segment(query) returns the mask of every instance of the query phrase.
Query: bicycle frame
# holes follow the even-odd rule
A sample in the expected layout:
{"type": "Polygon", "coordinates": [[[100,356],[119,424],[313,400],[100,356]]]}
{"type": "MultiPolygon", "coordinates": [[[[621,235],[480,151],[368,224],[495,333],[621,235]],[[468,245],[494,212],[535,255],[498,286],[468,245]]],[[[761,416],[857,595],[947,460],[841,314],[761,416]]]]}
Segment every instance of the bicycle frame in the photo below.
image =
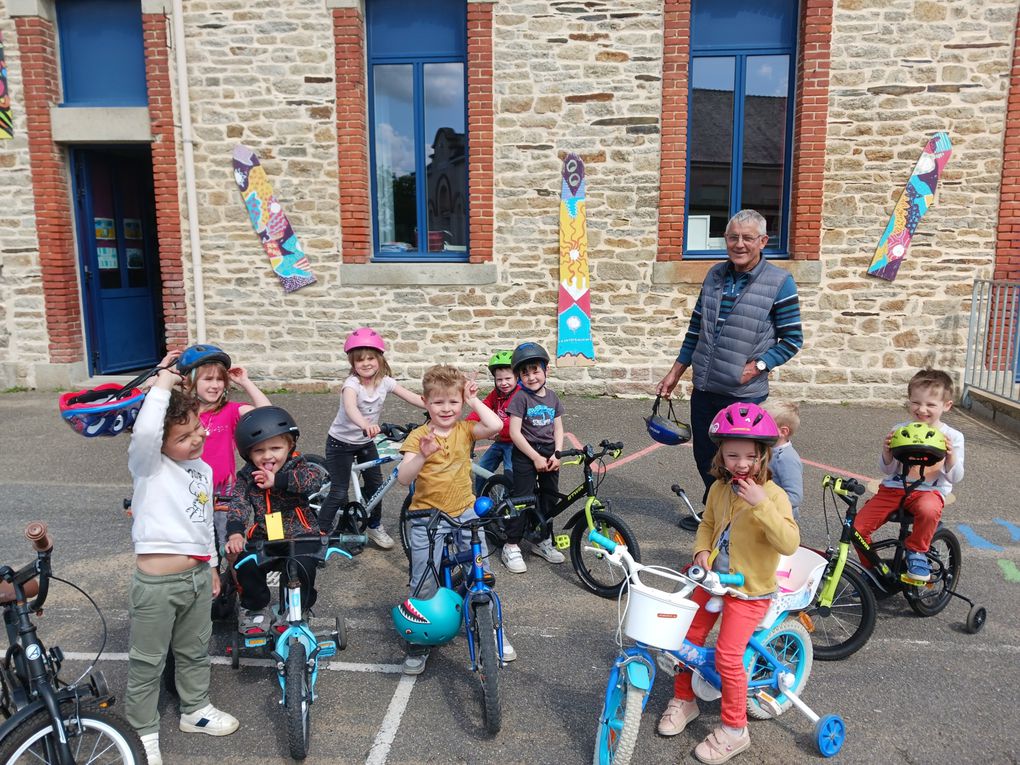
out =
{"type": "Polygon", "coordinates": [[[470,659],[473,671],[478,669],[472,629],[474,614],[474,606],[481,603],[491,602],[495,605],[496,619],[497,644],[499,659],[503,662],[503,634],[501,602],[495,590],[484,582],[484,572],[480,532],[477,524],[471,526],[471,549],[457,552],[449,534],[441,562],[444,586],[452,589],[452,572],[456,567],[471,563],[470,583],[466,582],[465,605],[463,613],[470,659]]]}

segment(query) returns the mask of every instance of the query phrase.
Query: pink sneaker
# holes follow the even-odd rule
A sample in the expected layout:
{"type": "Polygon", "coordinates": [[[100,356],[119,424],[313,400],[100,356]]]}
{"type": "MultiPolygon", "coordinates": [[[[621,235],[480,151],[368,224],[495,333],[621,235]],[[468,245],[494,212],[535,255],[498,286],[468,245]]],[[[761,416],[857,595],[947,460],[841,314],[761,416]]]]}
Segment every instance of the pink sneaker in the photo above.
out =
{"type": "Polygon", "coordinates": [[[689,701],[673,698],[668,702],[667,706],[658,723],[657,730],[660,735],[668,737],[677,735],[683,731],[688,724],[699,716],[700,710],[696,700],[689,701]]]}

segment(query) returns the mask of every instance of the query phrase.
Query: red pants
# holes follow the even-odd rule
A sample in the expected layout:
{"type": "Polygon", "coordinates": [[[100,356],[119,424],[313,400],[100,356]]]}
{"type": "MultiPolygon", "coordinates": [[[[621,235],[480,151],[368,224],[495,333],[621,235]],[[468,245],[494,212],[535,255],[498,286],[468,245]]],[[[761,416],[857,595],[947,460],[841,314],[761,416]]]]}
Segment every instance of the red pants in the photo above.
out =
{"type": "MultiPolygon", "coordinates": [[[[722,619],[716,645],[716,669],[722,679],[721,718],[723,723],[733,728],[743,728],[747,723],[747,694],[748,678],[743,665],[743,656],[749,640],[772,602],[768,599],[747,601],[724,595],[722,612],[711,613],[703,607],[699,609],[686,636],[688,641],[696,645],[703,646],[708,635],[721,613],[722,619]]],[[[676,675],[674,682],[674,694],[676,698],[689,701],[695,699],[690,672],[683,671],[676,675]]],[[[702,606],[712,597],[700,587],[689,598],[702,606]]]]}
{"type": "MultiPolygon", "coordinates": [[[[905,503],[905,508],[913,517],[913,529],[905,541],[905,547],[910,551],[924,553],[929,550],[932,538],[939,523],[944,505],[943,495],[937,491],[913,491],[905,503]]],[[[890,516],[897,510],[904,495],[903,489],[880,486],[878,493],[866,502],[859,512],[853,526],[870,545],[872,533],[884,524],[890,516]]]]}

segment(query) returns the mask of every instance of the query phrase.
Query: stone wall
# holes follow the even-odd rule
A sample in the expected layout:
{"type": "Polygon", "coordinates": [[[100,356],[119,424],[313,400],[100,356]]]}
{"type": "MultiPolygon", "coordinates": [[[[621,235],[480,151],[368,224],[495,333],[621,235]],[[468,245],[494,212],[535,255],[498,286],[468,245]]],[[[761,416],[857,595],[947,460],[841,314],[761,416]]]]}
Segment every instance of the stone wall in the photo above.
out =
{"type": "MultiPolygon", "coordinates": [[[[441,361],[478,369],[491,352],[528,338],[555,348],[559,171],[562,154],[574,150],[586,158],[595,368],[553,368],[555,387],[584,393],[647,393],[672,363],[700,284],[657,284],[652,272],[657,250],[663,20],[662,0],[569,2],[565,0],[497,1],[494,10],[495,284],[470,286],[366,286],[345,284],[341,252],[333,25],[322,0],[293,0],[282,19],[276,3],[187,0],[185,16],[209,341],[221,343],[267,387],[335,388],[346,372],[342,340],[357,325],[372,324],[390,341],[389,358],[397,376],[414,385],[426,366],[441,361]],[[317,284],[285,296],[251,229],[232,178],[230,154],[239,141],[257,150],[319,280],[317,284]]],[[[805,351],[774,374],[777,393],[821,402],[898,400],[910,371],[927,362],[962,372],[971,280],[992,273],[1005,109],[1018,1],[840,0],[833,18],[820,277],[800,283],[807,340],[805,351]],[[955,146],[935,203],[922,222],[898,279],[890,285],[863,275],[895,201],[929,134],[948,129],[955,146]]],[[[0,187],[0,217],[5,223],[0,281],[0,360],[24,370],[45,357],[37,259],[27,182],[23,115],[17,101],[17,43],[0,1],[0,27],[6,37],[18,136],[11,146],[0,143],[0,166],[25,180],[0,187]]],[[[195,327],[186,225],[181,222],[191,329],[195,327]]],[[[17,378],[33,384],[29,371],[17,378]]]]}

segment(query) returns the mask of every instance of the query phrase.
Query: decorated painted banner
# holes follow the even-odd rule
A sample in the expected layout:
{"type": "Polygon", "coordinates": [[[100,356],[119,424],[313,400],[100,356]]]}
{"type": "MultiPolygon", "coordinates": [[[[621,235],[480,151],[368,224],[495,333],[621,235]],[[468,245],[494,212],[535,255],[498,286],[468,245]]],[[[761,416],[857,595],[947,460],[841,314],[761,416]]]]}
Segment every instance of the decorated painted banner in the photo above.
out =
{"type": "Polygon", "coordinates": [[[948,133],[939,131],[927,143],[896,205],[886,228],[877,246],[868,274],[890,281],[894,280],[920,220],[931,205],[940,176],[952,153],[952,146],[948,133]]]}
{"type": "Polygon", "coordinates": [[[243,198],[251,223],[262,244],[274,271],[280,279],[286,292],[291,292],[316,282],[308,260],[280,204],[275,198],[271,184],[254,151],[240,143],[233,150],[233,164],[235,180],[243,198]]]}
{"type": "Polygon", "coordinates": [[[0,36],[0,140],[11,139],[13,136],[13,126],[7,78],[7,71],[2,40],[0,36]]]}
{"type": "Polygon", "coordinates": [[[588,254],[585,195],[586,191],[584,162],[577,154],[571,153],[563,161],[559,227],[559,249],[560,279],[558,305],[558,327],[557,364],[561,366],[589,366],[595,363],[591,329],[588,254]]]}

